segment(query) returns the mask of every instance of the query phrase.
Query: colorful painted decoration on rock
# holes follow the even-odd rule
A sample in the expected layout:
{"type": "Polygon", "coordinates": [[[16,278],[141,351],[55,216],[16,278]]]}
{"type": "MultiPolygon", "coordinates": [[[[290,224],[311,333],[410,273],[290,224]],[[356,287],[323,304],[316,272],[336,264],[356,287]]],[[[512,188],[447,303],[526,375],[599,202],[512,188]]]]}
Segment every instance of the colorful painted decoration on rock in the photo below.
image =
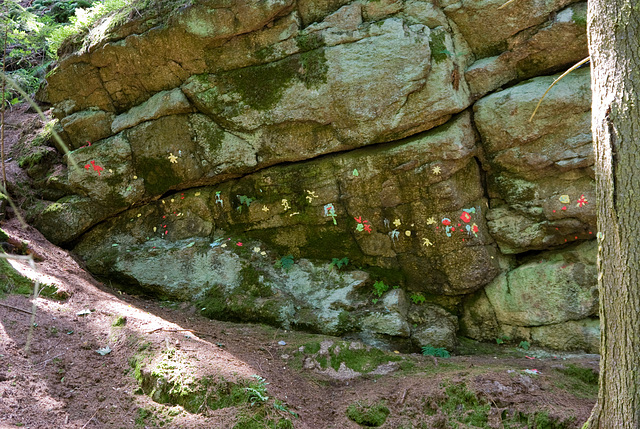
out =
{"type": "Polygon", "coordinates": [[[433,246],[433,243],[427,238],[425,238],[421,239],[423,240],[423,246],[427,247],[432,246],[433,246]]]}
{"type": "Polygon", "coordinates": [[[354,219],[357,223],[356,227],[356,231],[359,232],[365,231],[371,234],[372,230],[370,223],[366,220],[362,220],[362,216],[358,216],[360,217],[354,217],[354,219]]]}
{"type": "Polygon", "coordinates": [[[306,190],[305,191],[307,194],[307,196],[305,197],[309,203],[312,203],[313,199],[318,197],[314,191],[306,190]]]}
{"type": "Polygon", "coordinates": [[[215,201],[216,203],[221,205],[222,208],[224,204],[222,199],[221,197],[221,193],[220,191],[216,191],[215,197],[215,201]]]}
{"type": "Polygon", "coordinates": [[[473,234],[476,238],[478,236],[477,234],[479,230],[478,226],[475,223],[471,225],[466,225],[466,230],[469,234],[473,234]]]}
{"type": "Polygon", "coordinates": [[[391,231],[387,234],[391,237],[392,242],[394,242],[398,240],[400,235],[399,231],[396,229],[395,229],[391,231]]]}
{"type": "Polygon", "coordinates": [[[567,194],[563,195],[562,194],[559,198],[559,201],[564,204],[566,204],[570,203],[570,199],[569,195],[565,195],[567,194]]]}
{"type": "Polygon", "coordinates": [[[336,212],[333,203],[329,203],[324,206],[324,215],[327,217],[331,217],[333,221],[334,225],[337,225],[336,216],[336,212]]]}
{"type": "Polygon", "coordinates": [[[96,165],[94,160],[92,160],[89,162],[91,163],[84,166],[85,169],[88,170],[92,167],[94,171],[97,171],[99,176],[101,175],[101,171],[105,170],[103,168],[102,166],[96,165]]]}
{"type": "Polygon", "coordinates": [[[168,157],[166,158],[172,163],[177,163],[178,157],[174,155],[172,154],[174,153],[170,153],[168,157]]]}
{"type": "Polygon", "coordinates": [[[452,236],[451,232],[452,230],[455,231],[455,228],[452,228],[451,224],[451,220],[447,218],[443,218],[441,222],[445,227],[445,232],[448,238],[452,236]]]}
{"type": "Polygon", "coordinates": [[[281,200],[281,204],[283,207],[284,211],[286,211],[290,209],[290,205],[287,199],[283,199],[281,200]]]}
{"type": "Polygon", "coordinates": [[[584,197],[584,194],[582,194],[580,198],[577,201],[577,207],[583,208],[582,207],[582,206],[588,204],[588,200],[584,197]]]}

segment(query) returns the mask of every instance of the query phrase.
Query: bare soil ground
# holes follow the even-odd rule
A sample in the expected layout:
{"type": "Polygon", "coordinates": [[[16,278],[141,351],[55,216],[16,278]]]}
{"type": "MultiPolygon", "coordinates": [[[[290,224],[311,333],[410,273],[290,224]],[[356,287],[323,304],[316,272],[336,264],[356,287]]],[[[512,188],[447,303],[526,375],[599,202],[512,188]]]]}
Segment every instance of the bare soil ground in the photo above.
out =
{"type": "MultiPolygon", "coordinates": [[[[597,369],[598,356],[516,349],[515,345],[485,345],[464,341],[459,355],[445,358],[370,351],[345,359],[345,367],[354,368],[369,356],[377,370],[359,375],[348,369],[332,371],[318,348],[341,344],[340,339],[253,325],[206,320],[190,303],[161,302],[142,296],[129,295],[93,278],[72,254],[49,243],[38,231],[13,217],[0,225],[14,239],[26,241],[31,252],[41,258],[35,272],[23,260],[10,263],[24,275],[56,287],[66,299],[36,298],[13,293],[0,300],[0,427],[55,428],[314,428],[353,428],[362,427],[347,416],[350,405],[352,418],[368,424],[354,405],[382,404],[389,411],[382,428],[447,428],[451,427],[516,428],[578,428],[587,418],[595,401],[597,387],[588,376],[597,369]],[[33,325],[30,314],[34,301],[38,311],[33,325]]],[[[34,133],[38,126],[20,127],[39,122],[22,107],[9,114],[7,134],[9,145],[34,133]]],[[[8,165],[11,178],[21,173],[13,160],[8,165]]]]}

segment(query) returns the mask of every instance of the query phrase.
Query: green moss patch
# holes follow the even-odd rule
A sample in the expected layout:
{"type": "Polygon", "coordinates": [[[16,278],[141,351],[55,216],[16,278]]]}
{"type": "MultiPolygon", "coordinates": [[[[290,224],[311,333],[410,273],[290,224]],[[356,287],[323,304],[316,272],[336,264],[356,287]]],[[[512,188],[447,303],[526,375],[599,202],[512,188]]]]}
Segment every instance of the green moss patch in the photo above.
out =
{"type": "MultiPolygon", "coordinates": [[[[428,403],[425,413],[429,415],[434,415],[438,409],[447,417],[447,427],[458,427],[462,424],[466,427],[489,429],[493,427],[489,422],[489,417],[492,405],[487,401],[480,398],[463,383],[444,385],[444,394],[442,398],[428,403]]],[[[502,427],[506,429],[513,429],[525,427],[533,429],[567,429],[574,426],[574,418],[562,419],[555,418],[547,412],[536,412],[529,414],[515,410],[501,410],[502,427]]]]}
{"type": "Polygon", "coordinates": [[[341,341],[335,342],[331,341],[330,346],[323,351],[320,342],[312,342],[305,344],[302,353],[295,350],[292,351],[301,368],[304,360],[309,357],[316,361],[322,369],[332,368],[334,370],[338,371],[342,364],[354,371],[361,373],[368,373],[376,369],[381,365],[404,360],[402,356],[371,347],[366,347],[358,343],[352,343],[341,341]]]}
{"type": "Polygon", "coordinates": [[[363,401],[359,401],[349,405],[346,414],[349,419],[363,426],[370,427],[378,427],[384,424],[391,411],[386,407],[382,401],[372,404],[363,401]]]}
{"type": "MultiPolygon", "coordinates": [[[[237,93],[245,104],[256,110],[266,111],[274,107],[281,99],[286,88],[290,86],[294,79],[303,82],[307,88],[314,87],[326,82],[326,77],[328,69],[324,48],[318,48],[274,62],[230,71],[218,75],[218,84],[216,88],[204,92],[203,95],[206,100],[215,109],[219,109],[215,105],[220,94],[237,93]]],[[[234,116],[240,113],[239,109],[228,106],[223,108],[224,114],[234,116]]]]}
{"type": "Polygon", "coordinates": [[[144,363],[145,357],[139,356],[130,359],[130,364],[134,370],[134,375],[140,384],[142,392],[150,396],[155,402],[183,407],[188,413],[200,413],[206,410],[215,410],[233,407],[238,409],[236,423],[232,428],[293,428],[291,420],[281,415],[288,413],[293,417],[298,417],[281,402],[269,396],[266,380],[256,375],[251,379],[239,379],[232,382],[220,376],[205,376],[198,378],[194,375],[194,369],[187,355],[175,349],[165,349],[159,359],[148,369],[144,363]]]}
{"type": "Polygon", "coordinates": [[[141,177],[145,179],[145,185],[147,192],[151,195],[161,195],[173,187],[181,183],[182,179],[179,175],[174,172],[171,162],[167,159],[161,158],[141,157],[136,160],[136,170],[141,177]]]}
{"type": "Polygon", "coordinates": [[[4,297],[8,294],[13,294],[30,295],[33,291],[33,282],[29,279],[24,277],[17,272],[4,258],[0,258],[0,298],[4,297]]]}
{"type": "Polygon", "coordinates": [[[442,29],[437,30],[432,30],[429,43],[431,52],[431,57],[437,64],[448,59],[450,55],[450,53],[447,49],[445,41],[446,41],[446,31],[442,29]]]}

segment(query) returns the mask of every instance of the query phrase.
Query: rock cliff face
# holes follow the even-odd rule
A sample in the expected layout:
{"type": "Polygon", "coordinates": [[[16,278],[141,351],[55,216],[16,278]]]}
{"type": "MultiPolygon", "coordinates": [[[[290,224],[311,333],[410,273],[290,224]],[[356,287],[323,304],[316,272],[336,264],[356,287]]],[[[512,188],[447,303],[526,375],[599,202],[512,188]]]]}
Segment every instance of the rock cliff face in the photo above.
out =
{"type": "Polygon", "coordinates": [[[280,326],[362,338],[369,343],[408,349],[426,345],[455,348],[457,333],[488,340],[503,336],[556,348],[597,350],[594,180],[590,128],[589,69],[577,70],[554,86],[532,123],[528,117],[557,72],[586,57],[585,2],[550,0],[543,4],[524,0],[498,10],[502,0],[472,2],[299,0],[203,1],[150,7],[125,24],[105,31],[107,23],[90,31],[81,50],[70,47],[49,79],[47,95],[71,152],[47,183],[65,196],[49,203],[36,217],[36,224],[51,241],[73,248],[96,274],[172,299],[191,300],[209,317],[269,323],[280,326]]]}

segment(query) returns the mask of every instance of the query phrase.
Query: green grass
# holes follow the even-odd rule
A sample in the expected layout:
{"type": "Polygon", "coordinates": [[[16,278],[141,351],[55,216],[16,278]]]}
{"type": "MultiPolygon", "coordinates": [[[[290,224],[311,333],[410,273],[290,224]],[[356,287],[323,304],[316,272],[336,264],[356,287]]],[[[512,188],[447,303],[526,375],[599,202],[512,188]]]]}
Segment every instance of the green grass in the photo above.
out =
{"type": "Polygon", "coordinates": [[[391,411],[385,406],[383,400],[372,404],[364,401],[358,401],[348,406],[346,414],[349,419],[363,426],[372,427],[378,427],[384,424],[391,411]]]}
{"type": "Polygon", "coordinates": [[[573,364],[570,364],[565,368],[556,369],[559,376],[554,383],[556,387],[567,391],[579,398],[593,398],[597,397],[598,389],[598,374],[590,368],[583,368],[573,364]]]}

